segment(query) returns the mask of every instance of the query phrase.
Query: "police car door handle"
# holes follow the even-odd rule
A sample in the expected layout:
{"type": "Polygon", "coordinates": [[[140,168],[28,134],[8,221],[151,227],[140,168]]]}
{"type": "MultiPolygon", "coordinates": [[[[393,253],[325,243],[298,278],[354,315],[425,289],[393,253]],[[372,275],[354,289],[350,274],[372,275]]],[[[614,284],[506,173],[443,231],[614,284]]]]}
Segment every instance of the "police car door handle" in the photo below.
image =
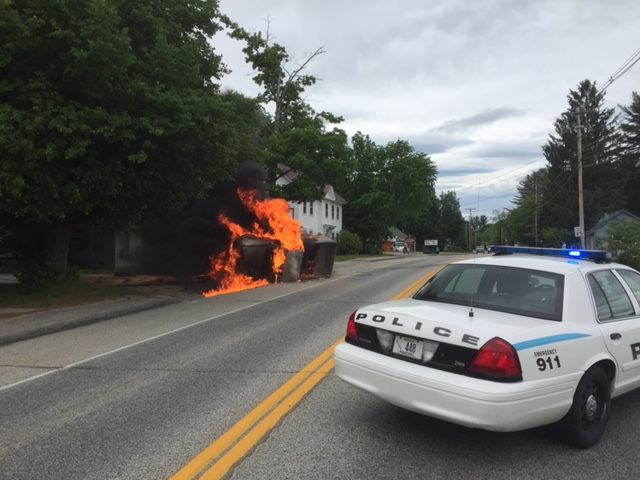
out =
{"type": "Polygon", "coordinates": [[[610,338],[613,340],[619,340],[621,338],[621,334],[616,332],[610,334],[610,338]]]}

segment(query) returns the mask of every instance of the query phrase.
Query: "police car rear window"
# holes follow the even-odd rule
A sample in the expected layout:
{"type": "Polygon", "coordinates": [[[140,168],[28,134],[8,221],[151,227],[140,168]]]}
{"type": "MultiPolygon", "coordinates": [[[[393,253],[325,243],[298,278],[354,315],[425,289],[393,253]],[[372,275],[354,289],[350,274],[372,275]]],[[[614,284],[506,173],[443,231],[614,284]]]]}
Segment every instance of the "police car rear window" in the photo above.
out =
{"type": "Polygon", "coordinates": [[[562,320],[562,308],[564,276],[559,274],[541,271],[511,267],[471,264],[448,265],[412,297],[419,300],[465,305],[513,314],[558,321],[562,320]]]}

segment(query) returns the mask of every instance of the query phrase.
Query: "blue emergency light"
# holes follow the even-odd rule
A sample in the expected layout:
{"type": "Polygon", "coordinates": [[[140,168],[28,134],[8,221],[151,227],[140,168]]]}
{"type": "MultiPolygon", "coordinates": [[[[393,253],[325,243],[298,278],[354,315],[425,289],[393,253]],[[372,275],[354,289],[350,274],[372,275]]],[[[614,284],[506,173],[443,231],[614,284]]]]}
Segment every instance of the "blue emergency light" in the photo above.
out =
{"type": "Polygon", "coordinates": [[[489,247],[489,251],[499,255],[512,254],[516,253],[546,256],[552,256],[569,258],[591,260],[597,262],[606,262],[607,258],[606,251],[600,250],[588,250],[566,249],[550,248],[528,247],[493,245],[489,247]]]}

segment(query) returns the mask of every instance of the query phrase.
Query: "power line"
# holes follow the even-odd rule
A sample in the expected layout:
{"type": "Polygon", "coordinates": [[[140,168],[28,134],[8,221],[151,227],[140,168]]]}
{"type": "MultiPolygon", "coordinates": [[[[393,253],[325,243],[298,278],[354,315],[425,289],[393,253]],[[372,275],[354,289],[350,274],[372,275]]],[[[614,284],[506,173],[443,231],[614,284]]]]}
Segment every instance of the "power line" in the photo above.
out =
{"type": "Polygon", "coordinates": [[[514,172],[520,170],[529,166],[542,160],[542,159],[538,158],[538,159],[532,161],[525,164],[503,173],[499,174],[496,176],[487,178],[475,185],[471,185],[452,190],[457,193],[464,190],[473,189],[485,184],[499,179],[510,175],[514,172]]]}
{"type": "Polygon", "coordinates": [[[640,48],[638,48],[619,68],[615,71],[597,92],[599,94],[605,91],[613,82],[617,80],[632,68],[640,59],[640,48]]]}

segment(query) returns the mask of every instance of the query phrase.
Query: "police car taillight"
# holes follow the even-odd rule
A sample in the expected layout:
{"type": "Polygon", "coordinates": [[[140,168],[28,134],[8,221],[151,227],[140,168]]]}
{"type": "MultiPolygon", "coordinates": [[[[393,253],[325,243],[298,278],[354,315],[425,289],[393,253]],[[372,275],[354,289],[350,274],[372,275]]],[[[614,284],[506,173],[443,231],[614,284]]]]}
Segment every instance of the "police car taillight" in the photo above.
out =
{"type": "Polygon", "coordinates": [[[346,340],[352,342],[358,342],[358,334],[356,325],[355,321],[356,311],[354,311],[350,316],[348,320],[347,330],[346,335],[346,340]]]}
{"type": "Polygon", "coordinates": [[[522,374],[520,363],[516,352],[513,346],[506,341],[498,337],[494,337],[483,345],[474,359],[468,367],[469,372],[502,381],[514,381],[521,380],[522,374]]]}

